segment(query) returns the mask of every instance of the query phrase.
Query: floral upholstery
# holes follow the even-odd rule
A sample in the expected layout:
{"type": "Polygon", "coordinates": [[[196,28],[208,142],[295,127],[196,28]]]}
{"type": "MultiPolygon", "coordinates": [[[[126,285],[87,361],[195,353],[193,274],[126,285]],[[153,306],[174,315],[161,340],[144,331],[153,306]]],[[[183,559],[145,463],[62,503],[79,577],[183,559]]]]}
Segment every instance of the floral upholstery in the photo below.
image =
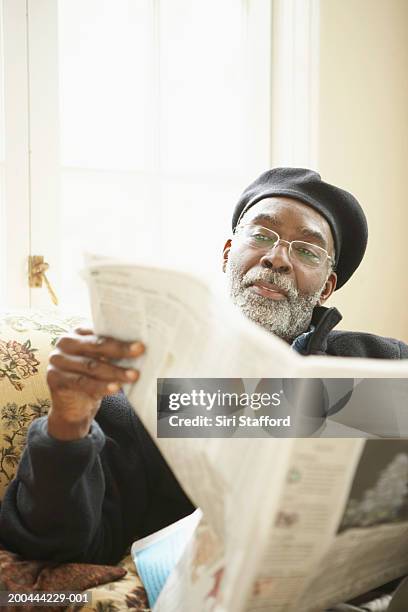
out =
{"type": "MultiPolygon", "coordinates": [[[[28,595],[33,594],[37,591],[69,591],[73,592],[86,591],[96,585],[102,584],[124,577],[127,571],[124,567],[119,567],[74,563],[56,564],[51,562],[26,560],[0,547],[0,589],[13,592],[22,592],[28,595]]],[[[34,602],[27,601],[21,606],[15,606],[15,608],[23,608],[25,612],[37,612],[38,609],[34,602]]],[[[59,612],[60,606],[52,606],[46,608],[48,612],[59,612]]]]}
{"type": "Polygon", "coordinates": [[[0,500],[3,496],[5,487],[14,476],[25,441],[28,428],[32,420],[46,414],[50,406],[50,398],[45,376],[49,354],[53,349],[59,336],[83,322],[84,318],[37,312],[7,312],[0,315],[0,405],[1,409],[0,422],[0,500]]]}
{"type": "MultiPolygon", "coordinates": [[[[138,576],[131,555],[128,555],[119,565],[123,567],[127,570],[126,576],[122,579],[95,587],[91,590],[92,596],[92,602],[81,607],[81,612],[120,612],[124,611],[139,612],[151,612],[147,600],[146,593],[138,576]]],[[[76,609],[72,607],[67,609],[72,612],[76,609]]]]}
{"type": "MultiPolygon", "coordinates": [[[[20,311],[0,313],[0,501],[2,498],[6,487],[15,474],[26,439],[28,428],[32,420],[46,414],[50,407],[50,396],[45,377],[49,354],[53,349],[60,335],[85,322],[83,317],[64,315],[55,311],[51,312],[20,311]]],[[[145,592],[137,575],[130,554],[120,564],[127,572],[124,578],[91,589],[92,603],[80,609],[89,612],[119,612],[123,610],[130,610],[140,612],[148,610],[145,592]]],[[[89,579],[95,572],[94,566],[89,566],[89,579]]],[[[99,584],[100,576],[91,584],[99,584]]],[[[60,584],[55,590],[61,590],[60,584]]],[[[21,559],[15,562],[21,564],[21,559]]]]}

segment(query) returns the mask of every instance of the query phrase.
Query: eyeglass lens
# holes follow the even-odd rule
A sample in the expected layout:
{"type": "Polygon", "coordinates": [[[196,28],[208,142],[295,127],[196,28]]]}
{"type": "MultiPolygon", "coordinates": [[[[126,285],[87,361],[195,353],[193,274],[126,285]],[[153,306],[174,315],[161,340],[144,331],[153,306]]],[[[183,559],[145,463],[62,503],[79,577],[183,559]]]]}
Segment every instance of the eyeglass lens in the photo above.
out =
{"type": "MultiPolygon", "coordinates": [[[[307,242],[295,240],[290,243],[289,252],[290,258],[308,266],[317,267],[324,263],[328,256],[325,250],[318,246],[307,242]]],[[[279,242],[280,238],[278,234],[272,230],[261,226],[252,226],[248,225],[243,227],[243,233],[242,237],[247,243],[256,248],[267,251],[273,248],[279,242]]]]}

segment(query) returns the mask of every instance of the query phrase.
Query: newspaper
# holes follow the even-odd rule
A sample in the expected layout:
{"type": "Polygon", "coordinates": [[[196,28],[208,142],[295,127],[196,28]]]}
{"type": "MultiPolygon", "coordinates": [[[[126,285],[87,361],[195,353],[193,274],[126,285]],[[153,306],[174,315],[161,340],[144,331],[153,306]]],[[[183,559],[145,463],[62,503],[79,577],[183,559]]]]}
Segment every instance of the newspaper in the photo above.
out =
{"type": "Polygon", "coordinates": [[[242,378],[249,379],[282,378],[408,378],[408,363],[344,358],[301,357],[280,340],[243,317],[219,291],[215,293],[197,278],[175,271],[125,264],[90,257],[84,275],[89,287],[94,325],[96,333],[124,340],[142,340],[147,348],[145,355],[136,360],[122,362],[140,368],[141,376],[137,383],[124,388],[128,398],[188,496],[203,513],[203,517],[185,551],[158,598],[154,611],[221,611],[270,610],[276,612],[316,612],[408,572],[407,509],[408,441],[366,440],[359,438],[247,438],[215,439],[157,438],[157,379],[176,378],[242,378]],[[383,458],[373,475],[365,456],[383,458]]]}
{"type": "Polygon", "coordinates": [[[201,510],[196,509],[193,513],[158,531],[134,542],[131,548],[131,552],[138,574],[142,581],[145,589],[150,607],[153,608],[160,593],[170,574],[181,557],[202,516],[201,510]]]}

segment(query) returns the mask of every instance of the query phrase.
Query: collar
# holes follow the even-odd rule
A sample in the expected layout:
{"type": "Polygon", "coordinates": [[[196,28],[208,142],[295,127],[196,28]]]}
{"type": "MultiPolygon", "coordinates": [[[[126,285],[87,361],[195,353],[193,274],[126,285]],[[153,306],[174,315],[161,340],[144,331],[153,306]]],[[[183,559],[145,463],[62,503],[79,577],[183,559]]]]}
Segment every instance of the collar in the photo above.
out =
{"type": "Polygon", "coordinates": [[[294,339],[290,347],[301,354],[303,354],[306,349],[307,343],[310,336],[315,330],[315,326],[311,324],[307,331],[302,333],[294,339]]]}
{"type": "Polygon", "coordinates": [[[329,308],[322,306],[316,306],[313,311],[311,323],[309,330],[294,340],[292,347],[300,353],[304,355],[318,355],[326,354],[327,348],[328,335],[332,330],[341,320],[342,316],[338,310],[334,307],[329,308]],[[300,344],[294,345],[299,340],[300,344]]]}

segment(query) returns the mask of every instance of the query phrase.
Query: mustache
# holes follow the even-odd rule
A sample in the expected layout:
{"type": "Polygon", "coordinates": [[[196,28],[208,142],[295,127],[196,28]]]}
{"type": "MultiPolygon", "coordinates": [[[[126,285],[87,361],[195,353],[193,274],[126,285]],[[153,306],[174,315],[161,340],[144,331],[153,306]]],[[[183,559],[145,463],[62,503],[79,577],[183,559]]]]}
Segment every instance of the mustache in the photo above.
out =
{"type": "Polygon", "coordinates": [[[299,292],[295,286],[292,280],[285,275],[268,269],[260,270],[251,269],[245,274],[242,279],[243,286],[246,288],[250,286],[255,282],[268,282],[277,286],[278,288],[287,293],[289,299],[297,298],[299,296],[299,292]]]}

